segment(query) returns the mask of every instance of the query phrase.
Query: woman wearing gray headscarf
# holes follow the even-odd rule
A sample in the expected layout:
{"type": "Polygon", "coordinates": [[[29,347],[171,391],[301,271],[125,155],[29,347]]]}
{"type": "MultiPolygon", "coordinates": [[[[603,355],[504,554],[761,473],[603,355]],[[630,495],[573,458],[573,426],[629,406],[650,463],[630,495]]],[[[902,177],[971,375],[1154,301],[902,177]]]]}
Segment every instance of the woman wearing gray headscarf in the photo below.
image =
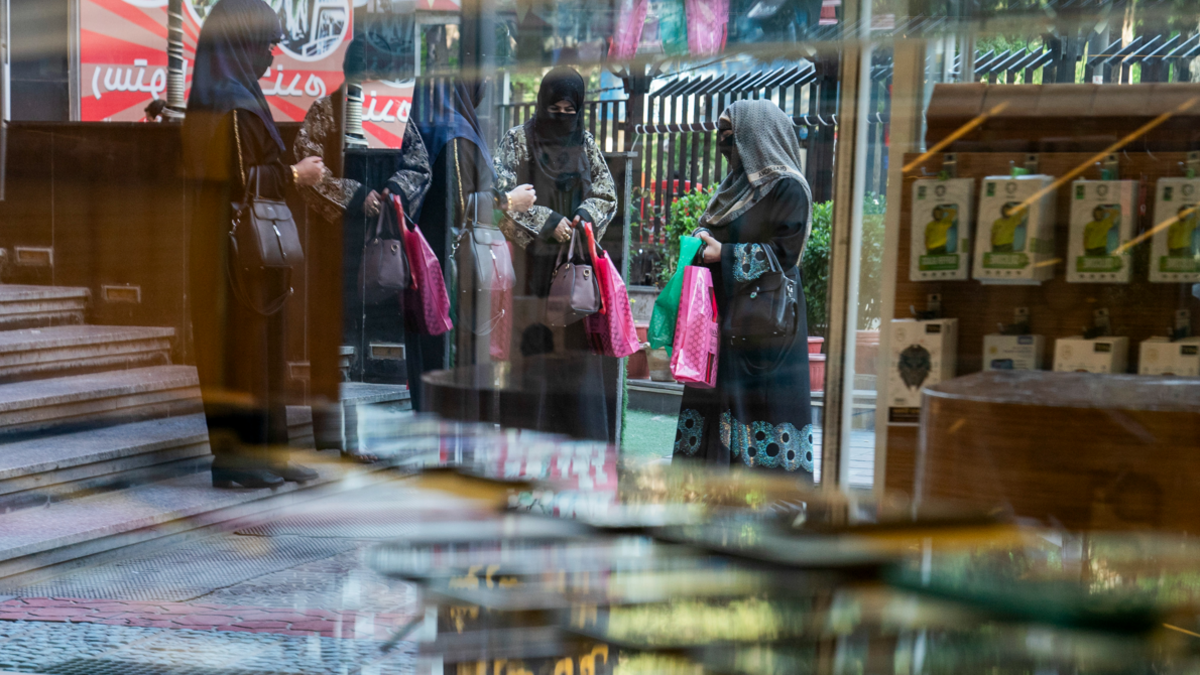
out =
{"type": "Polygon", "coordinates": [[[759,335],[723,320],[716,387],[712,389],[685,388],[674,450],[675,458],[700,460],[719,465],[735,464],[811,475],[813,464],[811,409],[804,300],[798,263],[810,229],[811,193],[802,171],[801,154],[792,120],[773,103],[762,99],[734,102],[722,115],[718,124],[718,146],[732,167],[701,218],[697,233],[707,244],[700,255],[712,274],[720,317],[726,317],[739,303],[752,302],[754,290],[772,285],[765,282],[781,273],[796,284],[795,324],[781,335],[759,335]],[[770,259],[772,252],[779,265],[773,271],[770,259]]]}

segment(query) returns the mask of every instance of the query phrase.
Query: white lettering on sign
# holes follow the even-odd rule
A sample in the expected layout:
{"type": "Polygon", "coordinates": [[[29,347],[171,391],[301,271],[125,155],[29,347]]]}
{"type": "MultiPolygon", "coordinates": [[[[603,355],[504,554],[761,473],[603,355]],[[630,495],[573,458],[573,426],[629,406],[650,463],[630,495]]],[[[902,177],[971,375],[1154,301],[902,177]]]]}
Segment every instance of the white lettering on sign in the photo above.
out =
{"type": "Polygon", "coordinates": [[[302,74],[296,74],[292,79],[289,84],[285,85],[284,65],[278,65],[277,70],[277,76],[275,81],[270,87],[262,86],[264,96],[289,96],[298,97],[307,96],[317,98],[325,96],[327,91],[324,81],[314,73],[310,73],[302,91],[299,86],[302,79],[302,74]]]}
{"type": "MultiPolygon", "coordinates": [[[[132,67],[112,66],[105,68],[97,65],[92,78],[92,91],[95,99],[101,100],[103,92],[141,92],[150,94],[152,98],[159,98],[166,88],[167,71],[165,66],[155,68],[148,82],[146,81],[147,61],[143,59],[136,59],[132,67]],[[101,83],[101,73],[104,69],[103,81],[101,83]]],[[[186,60],[184,66],[186,71],[186,60]]]]}
{"type": "Polygon", "coordinates": [[[363,121],[390,123],[407,123],[411,109],[411,101],[397,97],[391,96],[380,97],[375,90],[371,90],[369,99],[364,104],[363,121]]]}

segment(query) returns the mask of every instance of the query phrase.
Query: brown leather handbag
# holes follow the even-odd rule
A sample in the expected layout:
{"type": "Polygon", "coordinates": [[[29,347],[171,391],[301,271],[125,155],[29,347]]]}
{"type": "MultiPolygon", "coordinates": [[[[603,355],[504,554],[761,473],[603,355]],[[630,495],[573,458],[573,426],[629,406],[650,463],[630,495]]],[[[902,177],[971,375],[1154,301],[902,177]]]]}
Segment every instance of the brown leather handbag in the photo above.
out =
{"type": "Polygon", "coordinates": [[[586,263],[586,258],[576,254],[577,230],[573,229],[570,242],[561,246],[546,303],[547,324],[554,327],[565,327],[599,311],[600,307],[600,291],[593,267],[586,263]]]}
{"type": "Polygon", "coordinates": [[[402,211],[395,208],[388,201],[380,205],[380,212],[374,228],[367,228],[359,274],[359,286],[365,303],[375,305],[396,297],[409,286],[410,273],[397,220],[405,217],[402,211]]]}
{"type": "Polygon", "coordinates": [[[289,208],[283,200],[264,199],[260,193],[260,175],[256,168],[251,168],[247,186],[247,194],[242,204],[235,204],[232,226],[229,235],[230,258],[228,267],[231,285],[239,299],[258,314],[268,316],[281,310],[292,291],[290,284],[291,274],[295,266],[303,264],[304,256],[296,225],[289,208]],[[249,190],[252,182],[254,186],[253,193],[249,190]],[[281,279],[283,283],[272,283],[281,279]]]}

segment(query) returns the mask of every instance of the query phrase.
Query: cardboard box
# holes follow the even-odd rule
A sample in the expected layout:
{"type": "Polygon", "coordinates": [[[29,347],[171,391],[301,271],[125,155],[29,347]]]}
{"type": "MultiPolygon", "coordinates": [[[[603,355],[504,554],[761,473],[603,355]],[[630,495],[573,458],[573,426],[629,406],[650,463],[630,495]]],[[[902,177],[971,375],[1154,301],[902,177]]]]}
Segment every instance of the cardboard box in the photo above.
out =
{"type": "Polygon", "coordinates": [[[957,363],[957,318],[945,318],[925,321],[909,319],[896,319],[891,322],[891,350],[889,361],[887,399],[889,423],[916,424],[919,420],[922,388],[954,377],[957,363]]]}
{"type": "Polygon", "coordinates": [[[989,283],[1034,284],[1053,278],[1054,228],[1056,208],[1054,190],[1048,189],[1055,179],[1045,175],[1028,175],[1019,177],[989,176],[984,179],[980,197],[975,242],[974,278],[989,283]]]}
{"type": "Polygon", "coordinates": [[[1129,338],[1108,336],[1086,339],[1081,336],[1058,338],[1055,345],[1054,371],[1063,372],[1124,373],[1127,371],[1129,342],[1129,338]]]}
{"type": "Polygon", "coordinates": [[[1129,243],[1137,229],[1139,182],[1131,180],[1078,180],[1072,184],[1066,281],[1074,283],[1128,283],[1131,279],[1131,247],[1129,243]]]}
{"type": "Polygon", "coordinates": [[[1190,283],[1200,281],[1200,179],[1174,178],[1160,178],[1157,184],[1151,245],[1149,281],[1159,283],[1185,282],[1190,283]]]}
{"type": "Polygon", "coordinates": [[[913,182],[911,217],[910,281],[945,280],[969,280],[969,266],[972,255],[971,238],[974,198],[974,178],[944,179],[919,179],[913,182]]]}
{"type": "Polygon", "coordinates": [[[984,370],[1042,370],[1045,339],[1042,335],[1010,335],[992,334],[984,336],[984,345],[983,358],[984,370]]]}
{"type": "Polygon", "coordinates": [[[1139,373],[1147,375],[1174,375],[1192,377],[1200,377],[1200,337],[1191,337],[1172,342],[1166,337],[1153,337],[1141,342],[1139,349],[1139,373]]]}

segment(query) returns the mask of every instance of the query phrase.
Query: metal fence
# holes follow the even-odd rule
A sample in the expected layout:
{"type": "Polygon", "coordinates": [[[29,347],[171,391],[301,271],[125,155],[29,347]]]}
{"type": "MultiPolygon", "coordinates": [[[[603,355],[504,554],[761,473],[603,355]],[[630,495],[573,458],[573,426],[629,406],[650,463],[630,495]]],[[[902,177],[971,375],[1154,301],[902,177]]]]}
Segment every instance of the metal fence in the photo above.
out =
{"type": "MultiPolygon", "coordinates": [[[[716,118],[732,102],[745,99],[771,99],[793,118],[806,159],[805,170],[817,202],[832,198],[833,147],[837,124],[837,57],[832,55],[827,61],[801,61],[787,67],[732,74],[707,73],[703,70],[671,77],[640,100],[587,101],[584,107],[585,123],[605,152],[638,151],[633,180],[640,196],[635,206],[635,218],[657,229],[669,216],[669,205],[688,190],[712,186],[722,180],[728,168],[716,148],[716,118]],[[641,111],[640,120],[626,119],[630,111],[641,111]]],[[[1124,44],[1099,32],[1077,38],[1045,37],[1043,45],[1021,49],[978,49],[974,55],[972,80],[994,84],[1051,82],[1119,84],[1192,81],[1190,64],[1200,56],[1200,35],[1144,35],[1124,44]]],[[[882,193],[886,190],[888,124],[893,66],[890,47],[881,44],[875,51],[871,72],[873,105],[868,111],[867,190],[882,193]]],[[[534,102],[499,105],[497,127],[501,133],[533,116],[534,102]]],[[[961,77],[963,66],[961,54],[954,58],[947,72],[953,80],[961,77]]]]}
{"type": "MultiPolygon", "coordinates": [[[[584,104],[585,123],[604,152],[634,150],[638,153],[632,181],[639,195],[633,207],[636,219],[658,231],[669,214],[669,205],[687,191],[717,184],[729,169],[716,147],[716,123],[721,112],[732,102],[745,99],[769,99],[795,119],[798,137],[808,156],[806,169],[812,183],[832,187],[832,148],[836,119],[836,73],[804,60],[797,65],[769,70],[732,74],[701,73],[674,77],[644,97],[636,108],[627,101],[589,101],[584,104]],[[626,116],[631,108],[644,111],[641,120],[628,120],[626,116]]],[[[534,103],[503,104],[498,110],[499,129],[506,130],[532,117],[534,103]]]]}

